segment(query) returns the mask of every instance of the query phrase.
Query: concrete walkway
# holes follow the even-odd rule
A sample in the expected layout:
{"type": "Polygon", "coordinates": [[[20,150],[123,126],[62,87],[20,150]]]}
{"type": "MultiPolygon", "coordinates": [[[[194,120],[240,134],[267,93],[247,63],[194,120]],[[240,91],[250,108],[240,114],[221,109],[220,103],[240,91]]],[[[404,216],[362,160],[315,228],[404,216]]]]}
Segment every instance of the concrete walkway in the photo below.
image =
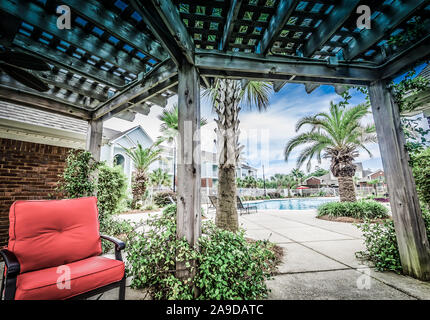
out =
{"type": "Polygon", "coordinates": [[[261,240],[268,239],[284,248],[284,254],[283,261],[273,279],[268,281],[268,285],[271,290],[268,299],[399,299],[403,300],[416,299],[430,299],[430,283],[420,281],[390,272],[376,272],[370,265],[356,259],[355,252],[359,251],[364,249],[361,233],[356,227],[349,223],[334,222],[317,219],[315,210],[303,211],[280,211],[260,210],[257,214],[241,215],[240,220],[241,226],[246,228],[248,237],[261,240]]]}

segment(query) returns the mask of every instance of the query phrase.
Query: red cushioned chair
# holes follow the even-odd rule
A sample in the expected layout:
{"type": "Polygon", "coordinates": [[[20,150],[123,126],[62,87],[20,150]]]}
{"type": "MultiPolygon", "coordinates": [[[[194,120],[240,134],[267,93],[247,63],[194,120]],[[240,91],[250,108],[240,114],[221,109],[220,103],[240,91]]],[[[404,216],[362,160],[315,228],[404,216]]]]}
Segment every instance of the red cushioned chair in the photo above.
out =
{"type": "Polygon", "coordinates": [[[96,197],[65,200],[33,201],[17,201],[11,206],[9,216],[10,222],[8,247],[0,251],[5,262],[5,266],[0,294],[6,300],[48,300],[55,299],[86,298],[119,286],[119,299],[123,300],[125,296],[125,275],[121,252],[126,247],[123,242],[115,238],[99,234],[99,228],[97,202],[96,197]],[[109,259],[101,256],[101,238],[115,243],[115,259],[109,259]]]}

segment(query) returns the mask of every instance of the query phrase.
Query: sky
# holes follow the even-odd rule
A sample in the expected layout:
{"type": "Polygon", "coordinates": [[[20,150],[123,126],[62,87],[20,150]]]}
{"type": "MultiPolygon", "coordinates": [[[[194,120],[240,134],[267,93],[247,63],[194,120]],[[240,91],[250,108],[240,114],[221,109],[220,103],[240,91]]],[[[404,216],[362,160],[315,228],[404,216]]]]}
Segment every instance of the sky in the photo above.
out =
{"type": "MultiPolygon", "coordinates": [[[[285,161],[284,152],[285,146],[288,140],[296,135],[295,124],[302,117],[329,110],[330,101],[339,102],[342,98],[335,93],[333,86],[323,85],[316,89],[310,94],[306,93],[304,85],[288,83],[279,92],[270,94],[269,108],[265,111],[260,112],[243,108],[240,113],[240,143],[245,146],[243,153],[244,159],[252,166],[258,169],[257,174],[261,178],[263,174],[263,164],[265,176],[269,177],[276,173],[289,173],[296,165],[296,159],[302,148],[297,148],[292,154],[288,162],[285,161]]],[[[148,116],[137,114],[134,122],[113,118],[104,123],[105,127],[123,131],[140,124],[154,141],[160,134],[159,130],[161,122],[157,118],[161,113],[163,109],[157,106],[153,106],[148,116]]],[[[213,113],[210,101],[206,97],[201,97],[201,116],[208,120],[208,124],[201,128],[201,150],[216,152],[214,141],[216,137],[214,130],[216,125],[213,119],[217,116],[213,113]]],[[[372,154],[372,158],[364,151],[360,151],[357,162],[362,162],[363,168],[375,171],[383,168],[378,144],[369,144],[368,148],[372,154]]],[[[351,97],[350,104],[355,105],[365,102],[365,96],[354,90],[350,90],[351,97]]],[[[317,166],[325,169],[329,169],[329,160],[324,158],[320,165],[315,159],[311,171],[317,166]]],[[[171,108],[177,101],[177,96],[169,98],[167,108],[171,108]]],[[[370,115],[363,119],[363,124],[373,123],[373,117],[370,115]]],[[[301,169],[306,172],[305,164],[301,169]]],[[[305,126],[299,133],[305,131],[305,126]]],[[[421,67],[417,69],[418,73],[422,68],[421,67]]]]}

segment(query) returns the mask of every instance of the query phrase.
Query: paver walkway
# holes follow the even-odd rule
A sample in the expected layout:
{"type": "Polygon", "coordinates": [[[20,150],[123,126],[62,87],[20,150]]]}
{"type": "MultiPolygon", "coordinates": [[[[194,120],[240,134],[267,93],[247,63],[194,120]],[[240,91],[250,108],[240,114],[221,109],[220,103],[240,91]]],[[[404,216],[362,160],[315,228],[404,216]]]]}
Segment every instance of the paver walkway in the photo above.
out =
{"type": "Polygon", "coordinates": [[[245,228],[249,237],[262,240],[268,239],[285,249],[283,260],[274,279],[267,282],[271,292],[268,299],[430,299],[430,283],[420,281],[390,272],[377,272],[371,267],[356,259],[355,252],[359,251],[364,249],[361,233],[356,227],[349,223],[334,222],[317,219],[315,210],[303,211],[278,211],[261,210],[258,214],[241,215],[240,220],[241,226],[245,228]]]}

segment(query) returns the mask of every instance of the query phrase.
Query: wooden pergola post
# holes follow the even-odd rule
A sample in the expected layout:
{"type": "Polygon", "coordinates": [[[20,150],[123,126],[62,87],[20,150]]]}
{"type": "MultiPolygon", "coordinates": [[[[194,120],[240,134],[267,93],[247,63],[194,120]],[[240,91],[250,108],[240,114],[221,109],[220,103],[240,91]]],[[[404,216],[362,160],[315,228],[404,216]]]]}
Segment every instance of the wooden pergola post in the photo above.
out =
{"type": "Polygon", "coordinates": [[[430,280],[430,248],[418,199],[414,180],[411,169],[408,163],[409,158],[405,146],[405,138],[401,127],[399,110],[385,81],[374,81],[369,87],[369,93],[379,144],[385,174],[390,194],[390,201],[402,266],[404,273],[422,280],[430,280]]]}
{"type": "Polygon", "coordinates": [[[88,128],[86,140],[86,150],[90,152],[95,160],[100,161],[102,141],[103,125],[103,121],[101,120],[92,120],[88,121],[88,128]]]}
{"type": "MultiPolygon", "coordinates": [[[[200,98],[199,75],[196,67],[184,60],[178,71],[178,98],[179,120],[179,129],[177,169],[177,238],[185,238],[192,246],[196,246],[201,233],[201,212],[200,193],[201,189],[200,136],[200,98]]],[[[181,278],[186,278],[193,277],[193,273],[186,269],[184,263],[177,263],[177,276],[181,278]]]]}

